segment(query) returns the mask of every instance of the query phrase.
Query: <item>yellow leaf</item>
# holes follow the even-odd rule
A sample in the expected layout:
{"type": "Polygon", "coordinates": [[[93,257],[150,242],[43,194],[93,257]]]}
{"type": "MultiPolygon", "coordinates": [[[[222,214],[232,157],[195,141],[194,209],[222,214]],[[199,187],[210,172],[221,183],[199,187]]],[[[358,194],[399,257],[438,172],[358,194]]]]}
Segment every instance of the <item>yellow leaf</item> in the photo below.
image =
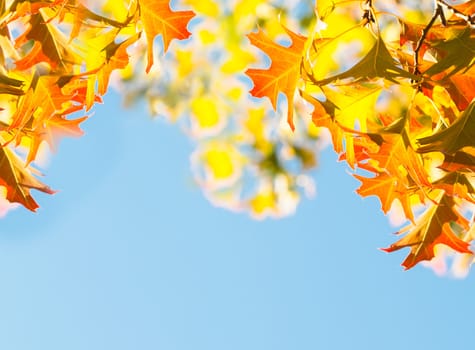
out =
{"type": "Polygon", "coordinates": [[[209,0],[185,0],[185,3],[191,6],[196,11],[205,15],[212,17],[216,17],[219,13],[220,12],[219,5],[215,1],[209,0]]]}
{"type": "Polygon", "coordinates": [[[235,173],[235,167],[234,167],[231,153],[227,150],[211,149],[205,153],[204,158],[210,171],[211,171],[213,177],[217,180],[222,180],[230,178],[235,173]]]}
{"type": "Polygon", "coordinates": [[[210,97],[200,97],[194,99],[191,104],[191,108],[193,113],[200,128],[210,128],[215,126],[220,122],[220,118],[215,101],[210,97]]]}
{"type": "Polygon", "coordinates": [[[181,79],[182,78],[188,75],[193,71],[194,67],[194,65],[192,59],[192,51],[176,50],[176,58],[178,65],[178,75],[181,79]]]}
{"type": "Polygon", "coordinates": [[[266,190],[257,194],[255,197],[250,200],[250,205],[252,212],[258,215],[262,215],[267,211],[273,211],[276,207],[276,197],[275,193],[270,190],[266,190]]]}

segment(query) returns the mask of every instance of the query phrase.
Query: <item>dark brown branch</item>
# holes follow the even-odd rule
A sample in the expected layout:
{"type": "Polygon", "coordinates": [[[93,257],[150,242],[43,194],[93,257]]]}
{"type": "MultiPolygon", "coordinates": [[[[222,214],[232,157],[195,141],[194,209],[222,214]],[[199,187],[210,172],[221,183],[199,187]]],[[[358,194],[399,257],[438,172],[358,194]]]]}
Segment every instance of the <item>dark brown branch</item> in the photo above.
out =
{"type": "Polygon", "coordinates": [[[442,5],[437,2],[435,10],[433,15],[430,21],[422,31],[421,36],[417,42],[414,51],[414,74],[420,74],[419,68],[420,56],[419,58],[420,51],[425,40],[430,30],[434,24],[438,17],[440,18],[443,25],[446,25],[446,20],[443,11],[442,5]]]}

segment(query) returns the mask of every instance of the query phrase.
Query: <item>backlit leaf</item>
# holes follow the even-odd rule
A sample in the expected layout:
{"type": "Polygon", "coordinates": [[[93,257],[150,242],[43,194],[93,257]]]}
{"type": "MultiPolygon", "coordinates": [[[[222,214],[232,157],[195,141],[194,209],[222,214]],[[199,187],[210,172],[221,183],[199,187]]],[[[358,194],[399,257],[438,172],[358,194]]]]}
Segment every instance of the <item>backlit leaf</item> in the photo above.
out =
{"type": "Polygon", "coordinates": [[[146,69],[149,73],[154,61],[153,55],[153,43],[156,36],[160,35],[162,36],[164,51],[167,51],[170,43],[173,39],[178,39],[180,40],[188,38],[191,34],[187,29],[188,22],[196,15],[193,11],[173,11],[169,5],[169,0],[140,0],[140,14],[143,24],[147,40],[147,53],[148,63],[146,69]]]}
{"type": "Polygon", "coordinates": [[[29,190],[34,189],[50,194],[54,193],[51,189],[38,180],[23,166],[18,158],[11,150],[6,147],[0,147],[0,186],[4,186],[7,192],[6,197],[8,201],[19,203],[28,209],[34,211],[38,208],[38,205],[31,195],[29,190]]]}
{"type": "Polygon", "coordinates": [[[288,106],[288,115],[287,119],[291,128],[294,129],[293,114],[293,101],[295,92],[299,78],[300,65],[305,44],[307,38],[301,35],[295,33],[286,28],[284,28],[291,39],[292,43],[287,47],[274,42],[261,29],[256,33],[249,34],[248,37],[252,44],[266,53],[272,61],[269,69],[249,69],[245,72],[252,80],[254,84],[251,94],[256,97],[268,97],[270,100],[274,109],[277,109],[277,99],[280,92],[284,93],[287,98],[288,106]]]}
{"type": "Polygon", "coordinates": [[[434,249],[437,244],[443,244],[461,253],[471,253],[468,243],[457,237],[450,227],[450,223],[458,223],[462,225],[467,225],[466,220],[454,211],[454,207],[455,203],[451,197],[444,195],[438,203],[430,208],[418,221],[415,227],[410,226],[398,232],[406,235],[394,244],[382,250],[388,252],[392,252],[409,246],[411,251],[402,264],[408,270],[422,260],[431,260],[434,256],[434,249]]]}
{"type": "Polygon", "coordinates": [[[465,110],[453,124],[446,128],[441,130],[430,136],[418,139],[417,141],[420,146],[416,151],[423,153],[437,151],[439,151],[445,154],[451,155],[467,147],[475,148],[475,102],[472,102],[469,107],[465,110]]]}

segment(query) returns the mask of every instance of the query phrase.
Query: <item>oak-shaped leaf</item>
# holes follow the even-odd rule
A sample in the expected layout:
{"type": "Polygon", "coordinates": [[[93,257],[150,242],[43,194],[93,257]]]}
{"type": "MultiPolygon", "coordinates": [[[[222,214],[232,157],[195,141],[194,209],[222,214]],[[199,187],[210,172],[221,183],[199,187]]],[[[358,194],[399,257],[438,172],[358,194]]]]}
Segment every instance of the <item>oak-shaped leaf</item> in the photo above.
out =
{"type": "Polygon", "coordinates": [[[457,152],[453,155],[445,155],[443,163],[439,167],[439,168],[448,172],[467,171],[475,173],[475,156],[469,154],[464,152],[457,152]]]}
{"type": "Polygon", "coordinates": [[[20,80],[9,77],[1,73],[0,74],[0,94],[8,94],[12,95],[19,96],[24,94],[22,87],[24,84],[24,82],[20,80]]]}
{"type": "MultiPolygon", "coordinates": [[[[460,13],[465,15],[467,16],[471,16],[474,14],[475,10],[475,2],[474,0],[470,0],[461,4],[451,6],[460,13]]],[[[455,12],[453,17],[457,18],[458,17],[457,14],[456,15],[455,12]]]]}
{"type": "MultiPolygon", "coordinates": [[[[418,77],[402,68],[398,61],[394,57],[387,48],[383,39],[379,35],[374,42],[372,47],[360,61],[344,72],[333,75],[327,78],[321,79],[316,78],[312,72],[312,69],[306,66],[306,75],[314,84],[319,86],[324,85],[341,80],[351,78],[356,81],[365,80],[376,78],[384,78],[392,82],[397,82],[397,79],[405,78],[406,79],[418,80],[418,77]]],[[[315,65],[319,65],[318,58],[318,53],[310,52],[310,55],[316,57],[315,65]]],[[[319,45],[311,47],[318,51],[319,45]]]]}
{"type": "Polygon", "coordinates": [[[106,60],[103,66],[99,70],[97,74],[98,86],[98,91],[99,95],[103,95],[107,92],[110,76],[114,70],[118,69],[122,69],[126,68],[129,63],[129,56],[127,52],[127,48],[134,43],[140,38],[140,32],[130,37],[119,43],[112,42],[107,45],[103,50],[106,54],[106,60]]]}
{"type": "Polygon", "coordinates": [[[59,141],[64,137],[78,137],[83,135],[83,131],[79,128],[79,124],[86,120],[87,116],[74,119],[68,119],[60,115],[54,115],[36,126],[33,132],[29,133],[30,140],[30,148],[27,157],[26,164],[30,163],[35,159],[40,146],[43,142],[47,142],[51,150],[56,151],[59,141]]]}
{"type": "Polygon", "coordinates": [[[460,172],[451,172],[434,182],[432,183],[432,187],[444,190],[446,194],[453,197],[455,196],[473,203],[475,203],[475,190],[470,180],[467,175],[460,172]]]}
{"type": "Polygon", "coordinates": [[[268,97],[275,111],[276,110],[278,96],[281,91],[287,97],[288,109],[287,119],[290,127],[294,130],[293,115],[293,102],[295,92],[300,75],[300,67],[302,56],[307,38],[306,37],[295,33],[284,27],[292,42],[290,46],[284,46],[277,43],[270,39],[261,29],[256,33],[251,33],[247,36],[252,44],[262,50],[271,60],[271,64],[269,68],[265,69],[258,69],[250,68],[245,73],[252,79],[254,86],[250,93],[256,97],[268,97]]]}
{"type": "Polygon", "coordinates": [[[54,25],[40,12],[30,17],[28,30],[16,39],[16,45],[21,46],[31,39],[35,42],[28,54],[15,62],[17,69],[21,70],[25,70],[41,62],[45,62],[49,64],[52,70],[60,72],[71,73],[73,64],[81,64],[82,60],[72,49],[63,33],[54,25]]]}
{"type": "Polygon", "coordinates": [[[153,43],[156,36],[161,34],[162,38],[164,51],[167,51],[170,42],[174,39],[182,40],[188,38],[191,34],[187,29],[188,22],[196,15],[193,11],[173,11],[170,7],[169,0],[140,0],[140,14],[147,40],[147,57],[148,61],[146,71],[149,72],[154,62],[153,53],[153,43]]]}
{"type": "Polygon", "coordinates": [[[38,207],[38,205],[31,195],[29,190],[34,189],[50,194],[55,192],[35,178],[23,165],[20,159],[7,147],[0,147],[0,186],[4,186],[6,189],[6,197],[8,201],[19,203],[31,211],[35,211],[38,207]]]}
{"type": "Polygon", "coordinates": [[[455,74],[460,71],[467,71],[475,62],[475,38],[473,35],[473,31],[470,27],[466,27],[463,31],[454,31],[454,36],[436,43],[432,44],[432,48],[437,54],[436,56],[437,62],[424,72],[425,75],[432,76],[446,71],[449,76],[455,74]]]}
{"type": "Polygon", "coordinates": [[[44,119],[48,118],[56,114],[62,114],[73,100],[73,94],[65,94],[58,84],[58,78],[51,75],[44,75],[35,77],[26,93],[19,99],[18,107],[15,111],[12,117],[12,121],[10,125],[10,130],[17,129],[21,129],[29,123],[31,128],[35,128],[37,123],[42,123],[44,119]]]}
{"type": "Polygon", "coordinates": [[[437,151],[441,152],[445,154],[452,155],[466,147],[475,147],[475,101],[473,101],[463,113],[459,117],[455,122],[448,127],[437,132],[430,136],[418,139],[417,142],[420,146],[416,151],[422,153],[437,151]]]}
{"type": "Polygon", "coordinates": [[[330,132],[334,149],[339,154],[343,151],[342,146],[343,132],[338,123],[337,124],[334,117],[336,110],[339,108],[329,100],[321,101],[309,94],[303,90],[300,90],[300,96],[305,100],[311,104],[314,108],[312,112],[312,121],[315,126],[320,127],[326,128],[330,132]]]}
{"type": "Polygon", "coordinates": [[[443,244],[461,253],[472,253],[469,248],[469,244],[458,237],[451,228],[451,224],[457,224],[463,227],[467,227],[467,220],[455,211],[455,203],[453,198],[444,194],[438,203],[431,206],[422,216],[418,221],[416,225],[409,225],[397,233],[406,235],[402,238],[387,248],[381,250],[388,252],[392,252],[409,246],[410,252],[402,264],[405,269],[409,269],[421,261],[426,260],[431,260],[434,256],[434,249],[437,244],[443,244]]]}
{"type": "Polygon", "coordinates": [[[358,175],[353,176],[362,182],[361,186],[357,189],[357,193],[363,197],[365,197],[373,195],[378,197],[381,203],[381,208],[384,213],[387,214],[395,200],[399,201],[404,211],[405,217],[414,222],[414,218],[410,201],[410,196],[414,193],[408,187],[408,185],[403,182],[405,179],[389,175],[386,173],[381,173],[372,178],[370,178],[358,175]]]}

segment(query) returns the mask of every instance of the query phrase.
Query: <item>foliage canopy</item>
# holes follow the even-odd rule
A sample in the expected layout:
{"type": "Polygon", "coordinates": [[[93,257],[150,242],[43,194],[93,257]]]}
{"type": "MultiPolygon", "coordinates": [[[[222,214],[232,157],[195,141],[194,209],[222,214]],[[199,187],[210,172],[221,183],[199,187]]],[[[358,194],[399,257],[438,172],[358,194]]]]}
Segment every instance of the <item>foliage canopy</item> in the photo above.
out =
{"type": "Polygon", "coordinates": [[[475,61],[474,0],[459,4],[453,1],[328,0],[284,2],[260,1],[221,2],[188,0],[171,8],[168,0],[132,0],[89,2],[85,0],[10,1],[2,0],[0,6],[0,184],[6,200],[36,211],[38,205],[31,195],[31,189],[52,193],[51,189],[38,180],[34,165],[45,144],[54,150],[62,136],[81,136],[80,124],[88,117],[77,113],[87,113],[109,89],[111,78],[129,103],[146,96],[152,114],[160,114],[180,123],[197,145],[191,161],[195,177],[212,203],[236,210],[247,210],[257,217],[286,215],[294,211],[301,193],[313,190],[309,174],[316,165],[316,155],[327,134],[341,160],[347,163],[361,184],[356,192],[362,196],[377,196],[384,214],[399,208],[408,225],[398,232],[402,237],[384,250],[390,252],[408,247],[411,251],[402,264],[407,270],[420,262],[455,252],[469,265],[474,260],[469,246],[475,237],[475,100],[475,61]]]}

